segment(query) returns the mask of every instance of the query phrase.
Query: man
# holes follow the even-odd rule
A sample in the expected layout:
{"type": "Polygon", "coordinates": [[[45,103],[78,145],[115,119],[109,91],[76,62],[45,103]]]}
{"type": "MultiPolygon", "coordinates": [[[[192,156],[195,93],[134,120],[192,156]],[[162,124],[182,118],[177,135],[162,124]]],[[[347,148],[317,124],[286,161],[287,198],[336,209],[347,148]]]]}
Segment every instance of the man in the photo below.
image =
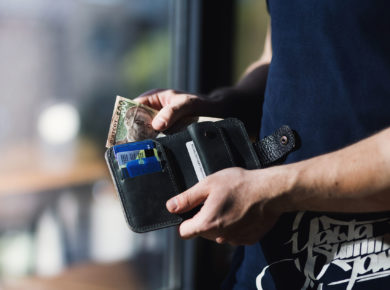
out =
{"type": "Polygon", "coordinates": [[[182,117],[188,115],[233,116],[241,118],[252,132],[261,121],[261,137],[266,136],[285,123],[299,133],[302,147],[288,156],[285,165],[250,171],[238,168],[229,168],[211,175],[191,188],[166,202],[168,210],[177,213],[186,211],[204,202],[198,214],[180,225],[179,232],[184,239],[199,236],[221,243],[244,245],[237,248],[230,275],[223,287],[228,289],[388,289],[390,284],[390,45],[390,18],[388,14],[390,3],[386,1],[347,0],[343,1],[291,1],[269,0],[272,32],[272,51],[269,34],[264,56],[252,66],[246,75],[236,86],[215,91],[207,99],[170,90],[139,97],[139,101],[161,111],[152,122],[154,130],[163,130],[182,117]]]}

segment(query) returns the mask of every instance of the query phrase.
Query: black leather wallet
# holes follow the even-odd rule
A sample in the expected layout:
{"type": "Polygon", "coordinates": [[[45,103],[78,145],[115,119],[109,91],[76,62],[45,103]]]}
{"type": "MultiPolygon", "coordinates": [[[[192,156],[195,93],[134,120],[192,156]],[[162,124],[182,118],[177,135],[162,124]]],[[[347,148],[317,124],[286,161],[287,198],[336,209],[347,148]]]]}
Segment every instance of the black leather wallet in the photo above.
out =
{"type": "Polygon", "coordinates": [[[107,149],[105,156],[108,166],[121,201],[128,224],[133,232],[145,232],[179,224],[184,220],[192,216],[197,210],[182,215],[172,214],[168,212],[165,205],[167,200],[196,184],[203,177],[228,167],[240,167],[248,169],[254,169],[263,168],[277,163],[284,159],[288,153],[294,150],[296,141],[294,133],[288,126],[283,126],[273,134],[259,141],[252,144],[241,121],[232,118],[216,122],[209,122],[193,123],[183,131],[152,140],[157,150],[161,166],[160,171],[132,177],[124,178],[112,148],[107,149]]]}

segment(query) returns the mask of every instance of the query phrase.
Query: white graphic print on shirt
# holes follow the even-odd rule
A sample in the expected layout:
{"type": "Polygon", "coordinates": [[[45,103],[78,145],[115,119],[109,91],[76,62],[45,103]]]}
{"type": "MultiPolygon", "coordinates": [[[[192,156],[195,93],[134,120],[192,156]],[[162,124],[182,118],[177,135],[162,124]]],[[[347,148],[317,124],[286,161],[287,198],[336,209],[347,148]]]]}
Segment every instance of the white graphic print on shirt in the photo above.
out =
{"type": "Polygon", "coordinates": [[[302,244],[302,238],[299,228],[304,212],[300,212],[296,217],[293,224],[291,238],[288,242],[291,246],[292,253],[294,258],[275,262],[263,269],[256,279],[256,284],[258,289],[262,289],[261,282],[266,270],[279,263],[294,262],[296,268],[303,273],[305,280],[301,289],[312,289],[315,287],[322,290],[325,283],[320,281],[326,274],[330,267],[335,267],[343,273],[344,278],[336,281],[327,282],[326,286],[345,285],[345,289],[351,289],[357,283],[390,276],[390,234],[388,230],[390,223],[390,218],[362,221],[350,220],[352,221],[342,221],[323,216],[315,217],[310,220],[308,237],[302,244]],[[374,231],[374,227],[381,227],[381,232],[374,231]]]}

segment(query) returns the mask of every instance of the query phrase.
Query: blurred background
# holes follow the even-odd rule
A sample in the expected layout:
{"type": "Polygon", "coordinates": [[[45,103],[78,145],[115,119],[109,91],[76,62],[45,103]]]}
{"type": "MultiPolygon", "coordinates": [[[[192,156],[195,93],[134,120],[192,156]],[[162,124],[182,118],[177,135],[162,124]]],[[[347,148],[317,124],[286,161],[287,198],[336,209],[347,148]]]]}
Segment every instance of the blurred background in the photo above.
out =
{"type": "Polygon", "coordinates": [[[200,240],[180,241],[174,228],[143,234],[132,233],[127,226],[104,160],[104,148],[116,95],[132,98],[151,88],[174,88],[204,94],[218,86],[231,84],[237,81],[246,67],[261,55],[268,17],[264,0],[231,0],[219,5],[205,1],[174,0],[0,0],[0,265],[0,289],[199,289],[207,277],[206,265],[221,265],[220,272],[214,272],[217,283],[226,273],[232,249],[219,247],[200,240]],[[208,253],[214,253],[207,259],[203,257],[208,253]]]}

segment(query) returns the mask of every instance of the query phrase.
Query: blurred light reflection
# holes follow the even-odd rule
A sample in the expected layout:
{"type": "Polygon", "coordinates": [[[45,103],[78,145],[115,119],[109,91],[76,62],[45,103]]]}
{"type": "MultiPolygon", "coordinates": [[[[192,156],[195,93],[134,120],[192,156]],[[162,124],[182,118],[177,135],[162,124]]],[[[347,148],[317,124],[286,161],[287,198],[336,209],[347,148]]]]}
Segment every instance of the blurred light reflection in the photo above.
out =
{"type": "Polygon", "coordinates": [[[78,132],[80,128],[80,119],[79,114],[76,108],[69,104],[63,103],[54,105],[44,110],[39,117],[37,127],[38,127],[38,131],[42,139],[47,142],[53,144],[61,144],[66,143],[72,140],[76,137],[78,132]]]}

